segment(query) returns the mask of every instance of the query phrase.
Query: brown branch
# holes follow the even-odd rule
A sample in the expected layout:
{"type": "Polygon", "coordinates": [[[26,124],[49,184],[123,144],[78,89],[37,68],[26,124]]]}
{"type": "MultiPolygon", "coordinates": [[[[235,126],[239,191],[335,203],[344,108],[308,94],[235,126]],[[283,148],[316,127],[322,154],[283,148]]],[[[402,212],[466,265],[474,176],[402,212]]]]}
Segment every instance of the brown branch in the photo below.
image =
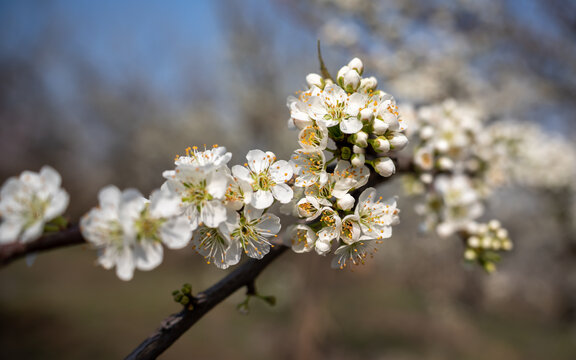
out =
{"type": "Polygon", "coordinates": [[[234,271],[214,285],[203,292],[199,293],[192,301],[193,310],[184,309],[178,313],[172,315],[161,322],[161,326],[129,354],[126,358],[131,360],[140,359],[154,359],[161,354],[176,341],[179,337],[208,312],[214,307],[243,286],[247,286],[253,283],[257,276],[271,263],[279,256],[285,252],[288,248],[282,245],[276,245],[262,260],[251,259],[247,261],[234,271]]]}
{"type": "Polygon", "coordinates": [[[12,262],[29,254],[67,246],[75,245],[85,243],[85,240],[82,236],[78,226],[74,226],[70,228],[56,233],[45,235],[37,240],[27,243],[23,243],[17,242],[0,245],[0,266],[5,266],[12,262]]]}

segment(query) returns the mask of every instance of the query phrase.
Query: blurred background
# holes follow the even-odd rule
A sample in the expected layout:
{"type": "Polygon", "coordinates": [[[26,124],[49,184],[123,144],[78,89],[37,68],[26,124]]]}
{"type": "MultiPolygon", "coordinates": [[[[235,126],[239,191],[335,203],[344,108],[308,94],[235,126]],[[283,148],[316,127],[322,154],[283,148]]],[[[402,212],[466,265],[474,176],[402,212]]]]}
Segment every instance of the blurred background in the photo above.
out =
{"type": "MultiPolygon", "coordinates": [[[[478,105],[489,119],[508,119],[537,123],[548,131],[572,139],[576,133],[576,2],[557,0],[405,0],[145,1],[1,0],[0,5],[0,154],[0,180],[49,164],[58,170],[72,199],[68,213],[74,223],[95,204],[98,190],[108,184],[136,188],[147,194],[162,184],[161,171],[172,168],[174,155],[183,153],[186,146],[220,144],[234,153],[231,164],[240,163],[249,149],[273,150],[280,158],[287,158],[296,146],[296,133],[287,130],[286,96],[305,87],[305,74],[318,71],[316,40],[322,40],[325,63],[333,74],[356,55],[364,60],[366,74],[378,77],[380,88],[394,95],[399,103],[427,104],[451,97],[478,105]]],[[[488,218],[498,218],[509,230],[516,246],[492,276],[463,263],[461,243],[420,234],[413,200],[401,196],[402,222],[372,261],[352,272],[330,270],[330,258],[289,253],[270,266],[257,282],[261,293],[278,297],[275,308],[253,300],[250,316],[241,315],[234,309],[244,298],[241,291],[211,312],[167,351],[162,358],[271,359],[576,359],[576,209],[570,188],[506,188],[496,193],[488,208],[488,218]]],[[[30,268],[22,260],[0,270],[0,358],[110,359],[125,356],[169,314],[179,309],[169,294],[187,281],[199,292],[226,274],[204,263],[191,249],[168,252],[163,264],[153,272],[137,272],[133,281],[124,284],[112,272],[95,267],[96,252],[80,247],[43,253],[30,268]]],[[[379,189],[386,196],[402,193],[398,180],[379,189]]],[[[536,139],[533,146],[547,146],[536,139]]]]}

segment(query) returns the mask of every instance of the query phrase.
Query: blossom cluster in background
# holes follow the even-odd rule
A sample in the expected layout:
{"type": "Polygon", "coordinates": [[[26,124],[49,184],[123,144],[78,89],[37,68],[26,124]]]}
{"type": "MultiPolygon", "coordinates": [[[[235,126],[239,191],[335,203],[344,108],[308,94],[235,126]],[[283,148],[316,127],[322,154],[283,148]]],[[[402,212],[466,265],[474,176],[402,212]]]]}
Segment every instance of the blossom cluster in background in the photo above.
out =
{"type": "Polygon", "coordinates": [[[514,184],[551,189],[567,189],[573,192],[573,183],[576,167],[576,154],[571,146],[559,136],[555,136],[537,125],[507,121],[485,122],[483,113],[470,105],[451,100],[415,109],[407,106],[404,112],[412,124],[410,138],[412,148],[410,160],[415,172],[404,177],[405,187],[409,194],[422,194],[424,199],[415,209],[424,219],[422,226],[425,231],[434,231],[443,238],[457,233],[462,237],[466,246],[464,257],[470,261],[476,261],[489,271],[494,270],[494,263],[500,259],[496,252],[512,250],[512,244],[506,231],[496,220],[480,225],[476,221],[484,215],[484,204],[495,190],[502,186],[514,184]]]}

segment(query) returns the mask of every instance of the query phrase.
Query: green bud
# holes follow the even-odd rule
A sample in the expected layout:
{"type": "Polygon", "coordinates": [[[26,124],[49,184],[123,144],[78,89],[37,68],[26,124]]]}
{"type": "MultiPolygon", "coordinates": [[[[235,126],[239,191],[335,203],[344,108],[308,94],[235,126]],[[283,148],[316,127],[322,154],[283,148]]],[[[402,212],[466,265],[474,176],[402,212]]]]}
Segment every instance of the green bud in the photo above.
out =
{"type": "Polygon", "coordinates": [[[350,148],[348,147],[343,147],[341,150],[341,158],[345,160],[349,160],[351,156],[352,152],[350,148]]]}

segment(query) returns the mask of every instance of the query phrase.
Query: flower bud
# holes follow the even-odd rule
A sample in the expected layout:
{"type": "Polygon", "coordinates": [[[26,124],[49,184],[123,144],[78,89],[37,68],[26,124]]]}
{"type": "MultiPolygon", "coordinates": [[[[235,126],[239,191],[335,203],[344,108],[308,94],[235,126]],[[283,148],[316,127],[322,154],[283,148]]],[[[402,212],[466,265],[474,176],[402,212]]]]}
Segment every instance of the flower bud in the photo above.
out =
{"type": "Polygon", "coordinates": [[[306,81],[309,87],[317,86],[318,88],[323,89],[325,85],[325,82],[323,78],[319,75],[314,73],[311,73],[306,76],[306,81]]]}
{"type": "Polygon", "coordinates": [[[494,219],[488,222],[488,226],[490,230],[495,231],[496,231],[501,228],[501,225],[499,221],[494,219]]]}
{"type": "Polygon", "coordinates": [[[371,143],[373,149],[377,152],[380,152],[385,153],[389,152],[391,147],[390,144],[389,140],[383,136],[380,136],[375,139],[371,140],[370,141],[370,145],[371,143]]]}
{"type": "Polygon", "coordinates": [[[356,167],[360,167],[364,165],[365,161],[365,155],[361,153],[360,154],[356,153],[352,155],[351,160],[351,164],[356,167]]]}
{"type": "Polygon", "coordinates": [[[400,133],[394,133],[393,137],[389,139],[390,145],[390,149],[398,151],[403,149],[408,143],[408,139],[404,134],[400,133]]]}
{"type": "Polygon", "coordinates": [[[365,154],[365,149],[360,147],[356,145],[354,145],[352,149],[352,152],[355,154],[365,154]]]}
{"type": "Polygon", "coordinates": [[[464,258],[467,260],[471,261],[476,259],[477,257],[477,255],[475,251],[471,249],[467,249],[464,254],[464,258]]]}
{"type": "Polygon", "coordinates": [[[365,131],[360,131],[351,135],[349,138],[349,142],[350,142],[360,147],[364,148],[368,146],[368,135],[365,131]]]}
{"type": "Polygon", "coordinates": [[[351,69],[347,66],[343,66],[338,72],[337,75],[336,80],[339,85],[344,88],[343,82],[345,74],[349,72],[350,70],[351,69]]]}
{"type": "Polygon", "coordinates": [[[454,167],[454,163],[450,158],[443,156],[439,158],[437,162],[437,165],[440,170],[446,170],[444,171],[452,170],[454,167]]]}
{"type": "Polygon", "coordinates": [[[363,65],[362,61],[358,58],[354,58],[348,63],[348,67],[351,69],[356,70],[356,71],[360,76],[363,72],[363,65]]]}
{"type": "Polygon", "coordinates": [[[468,238],[467,242],[470,247],[474,248],[478,248],[480,245],[480,239],[476,236],[472,236],[468,238]]]}
{"type": "Polygon", "coordinates": [[[427,140],[433,137],[435,132],[433,127],[431,126],[425,126],[421,128],[419,132],[419,135],[422,140],[427,140]]]}
{"type": "Polygon", "coordinates": [[[381,120],[377,118],[373,120],[373,132],[377,135],[384,135],[387,130],[388,130],[389,126],[388,124],[381,120]]]}
{"type": "Polygon", "coordinates": [[[374,161],[373,166],[376,172],[380,175],[384,177],[388,177],[394,174],[396,170],[394,163],[389,157],[381,157],[383,158],[379,158],[374,161]]]}
{"type": "Polygon", "coordinates": [[[345,196],[339,199],[338,199],[336,203],[339,208],[343,210],[351,210],[354,205],[355,200],[353,196],[349,194],[346,194],[345,196]]]}
{"type": "Polygon", "coordinates": [[[348,147],[343,147],[341,150],[341,157],[343,160],[347,160],[350,159],[351,153],[351,149],[348,147]]]}
{"type": "Polygon", "coordinates": [[[361,79],[360,85],[359,87],[359,91],[366,92],[374,91],[376,89],[377,85],[377,79],[374,77],[367,77],[369,78],[365,78],[361,79]]]}
{"type": "Polygon", "coordinates": [[[355,71],[351,70],[344,74],[343,80],[342,83],[342,87],[349,93],[355,92],[358,88],[360,84],[361,79],[359,74],[355,71]]]}
{"type": "Polygon", "coordinates": [[[373,120],[374,116],[374,113],[372,109],[370,108],[365,108],[360,111],[360,120],[365,124],[369,123],[373,120]]]}

